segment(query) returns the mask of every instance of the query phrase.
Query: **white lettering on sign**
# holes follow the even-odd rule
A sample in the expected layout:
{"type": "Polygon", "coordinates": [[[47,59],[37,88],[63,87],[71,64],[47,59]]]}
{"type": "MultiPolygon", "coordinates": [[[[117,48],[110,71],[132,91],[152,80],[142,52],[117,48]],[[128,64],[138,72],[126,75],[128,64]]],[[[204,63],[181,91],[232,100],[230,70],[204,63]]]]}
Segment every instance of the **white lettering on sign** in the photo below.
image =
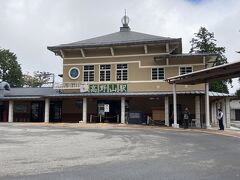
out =
{"type": "Polygon", "coordinates": [[[80,87],[80,92],[88,92],[89,88],[89,85],[87,84],[81,84],[80,87]]]}

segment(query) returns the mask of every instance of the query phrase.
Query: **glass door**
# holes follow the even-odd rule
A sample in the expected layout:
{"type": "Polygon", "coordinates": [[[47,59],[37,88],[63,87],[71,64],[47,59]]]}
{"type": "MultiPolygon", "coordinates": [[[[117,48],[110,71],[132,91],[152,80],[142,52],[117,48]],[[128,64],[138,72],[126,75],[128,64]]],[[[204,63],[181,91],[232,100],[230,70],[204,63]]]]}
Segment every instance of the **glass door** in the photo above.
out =
{"type": "Polygon", "coordinates": [[[61,122],[62,120],[62,102],[60,101],[52,101],[50,104],[50,121],[53,122],[61,122]]]}

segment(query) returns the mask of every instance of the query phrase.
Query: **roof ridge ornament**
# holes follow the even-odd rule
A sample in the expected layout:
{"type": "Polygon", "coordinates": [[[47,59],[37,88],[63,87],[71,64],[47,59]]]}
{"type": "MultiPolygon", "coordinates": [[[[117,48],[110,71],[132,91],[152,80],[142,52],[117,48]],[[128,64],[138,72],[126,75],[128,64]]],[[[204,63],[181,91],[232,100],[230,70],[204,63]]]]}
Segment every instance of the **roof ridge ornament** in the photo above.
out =
{"type": "Polygon", "coordinates": [[[130,19],[126,14],[126,8],[125,10],[125,14],[122,18],[121,21],[123,26],[119,28],[121,29],[120,30],[121,32],[126,31],[130,31],[130,27],[128,25],[130,21],[130,19]]]}

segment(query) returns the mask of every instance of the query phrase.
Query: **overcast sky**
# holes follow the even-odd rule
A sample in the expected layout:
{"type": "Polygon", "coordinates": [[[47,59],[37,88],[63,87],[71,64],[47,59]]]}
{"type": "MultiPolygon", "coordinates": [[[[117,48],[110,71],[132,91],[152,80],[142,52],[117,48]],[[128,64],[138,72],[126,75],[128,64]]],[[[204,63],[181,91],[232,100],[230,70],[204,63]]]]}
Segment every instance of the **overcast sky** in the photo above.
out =
{"type": "MultiPolygon", "coordinates": [[[[226,55],[229,62],[240,60],[240,55],[235,52],[240,50],[240,1],[236,0],[137,0],[0,0],[0,48],[10,49],[16,54],[21,65],[24,73],[36,71],[48,71],[58,74],[62,73],[62,60],[51,52],[47,50],[47,46],[57,45],[81,40],[103,35],[119,31],[121,24],[121,19],[124,14],[124,9],[127,8],[127,14],[130,18],[130,26],[133,31],[168,37],[182,38],[183,44],[183,51],[188,52],[190,48],[190,41],[194,33],[198,31],[201,25],[205,27],[211,32],[214,32],[218,46],[222,46],[226,47],[226,55]]],[[[231,93],[236,90],[238,83],[234,89],[230,89],[231,93]]]]}

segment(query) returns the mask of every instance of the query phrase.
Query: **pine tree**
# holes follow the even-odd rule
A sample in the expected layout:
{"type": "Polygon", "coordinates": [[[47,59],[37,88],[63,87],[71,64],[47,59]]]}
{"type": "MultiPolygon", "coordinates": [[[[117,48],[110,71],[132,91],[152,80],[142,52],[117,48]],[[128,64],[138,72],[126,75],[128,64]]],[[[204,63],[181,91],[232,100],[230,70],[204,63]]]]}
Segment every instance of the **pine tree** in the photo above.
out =
{"type": "MultiPolygon", "coordinates": [[[[191,45],[190,53],[209,53],[216,54],[218,55],[215,61],[213,62],[213,66],[216,66],[228,63],[225,55],[225,47],[218,47],[216,43],[217,40],[215,39],[214,34],[213,32],[209,32],[205,27],[200,27],[199,31],[193,35],[195,35],[195,37],[190,41],[191,45]]],[[[214,81],[209,84],[209,90],[212,91],[224,93],[229,93],[227,85],[229,82],[231,85],[231,79],[229,80],[220,80],[214,81]]]]}

